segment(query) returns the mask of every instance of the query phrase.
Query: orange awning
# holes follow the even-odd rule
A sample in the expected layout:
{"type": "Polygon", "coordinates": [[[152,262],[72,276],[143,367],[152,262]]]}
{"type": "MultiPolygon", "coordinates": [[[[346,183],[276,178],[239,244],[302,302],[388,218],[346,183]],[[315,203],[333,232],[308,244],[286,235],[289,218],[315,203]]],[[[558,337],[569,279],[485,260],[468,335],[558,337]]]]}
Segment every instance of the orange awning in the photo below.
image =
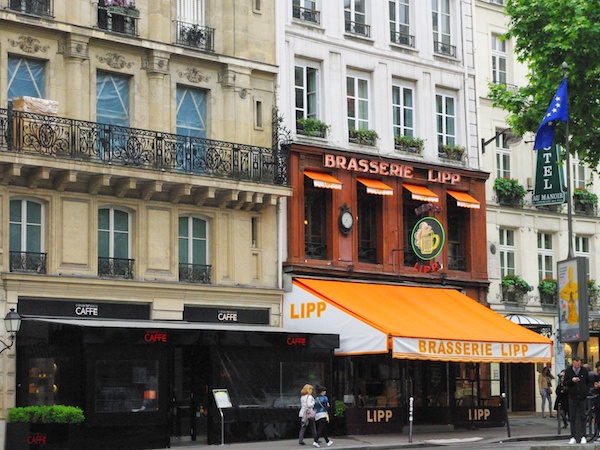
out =
{"type": "Polygon", "coordinates": [[[331,189],[342,189],[342,183],[331,175],[324,173],[305,170],[304,173],[307,176],[312,179],[315,187],[331,189]]]}
{"type": "Polygon", "coordinates": [[[284,294],[284,326],[289,329],[323,330],[340,335],[340,347],[335,354],[353,354],[384,353],[391,349],[394,357],[403,359],[475,362],[550,362],[552,355],[552,340],[514,323],[487,307],[475,301],[454,289],[406,286],[345,281],[336,281],[294,278],[292,292],[284,294]]]}
{"type": "Polygon", "coordinates": [[[480,209],[480,203],[475,198],[468,194],[463,192],[455,191],[451,190],[447,190],[447,193],[457,200],[457,206],[462,207],[476,209],[480,209]]]}
{"type": "Polygon", "coordinates": [[[357,178],[357,180],[367,188],[367,193],[371,194],[382,195],[393,195],[393,189],[389,186],[378,180],[363,178],[357,178]]]}
{"type": "Polygon", "coordinates": [[[426,187],[404,183],[403,186],[412,193],[412,199],[427,202],[438,202],[439,200],[438,196],[433,192],[426,187]]]}

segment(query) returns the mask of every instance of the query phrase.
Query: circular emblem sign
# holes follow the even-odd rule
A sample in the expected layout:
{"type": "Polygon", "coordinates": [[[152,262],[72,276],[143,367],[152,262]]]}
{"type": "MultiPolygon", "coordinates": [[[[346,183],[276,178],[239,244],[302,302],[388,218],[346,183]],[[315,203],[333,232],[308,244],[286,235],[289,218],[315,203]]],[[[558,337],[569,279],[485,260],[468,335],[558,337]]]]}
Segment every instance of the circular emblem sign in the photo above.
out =
{"type": "Polygon", "coordinates": [[[442,250],[445,243],[445,233],[441,224],[437,219],[430,217],[424,217],[417,222],[414,227],[411,234],[411,242],[413,250],[418,257],[423,260],[431,260],[438,256],[442,250]]]}

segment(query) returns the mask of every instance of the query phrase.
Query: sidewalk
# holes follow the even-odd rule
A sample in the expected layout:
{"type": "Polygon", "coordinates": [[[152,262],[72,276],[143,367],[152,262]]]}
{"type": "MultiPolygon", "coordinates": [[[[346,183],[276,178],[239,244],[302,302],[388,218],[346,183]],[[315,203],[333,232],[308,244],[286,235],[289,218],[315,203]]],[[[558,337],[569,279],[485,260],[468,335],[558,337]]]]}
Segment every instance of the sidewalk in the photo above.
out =
{"type": "MultiPolygon", "coordinates": [[[[567,444],[569,437],[569,429],[561,429],[559,434],[557,419],[542,418],[540,414],[534,415],[527,413],[531,415],[510,415],[509,420],[511,438],[508,437],[508,431],[506,427],[480,428],[472,430],[456,429],[449,425],[437,426],[413,426],[412,442],[409,442],[409,427],[404,427],[401,434],[373,435],[359,435],[339,437],[331,436],[334,443],[331,448],[322,443],[320,448],[347,449],[357,450],[366,449],[382,449],[419,448],[427,445],[468,444],[481,443],[480,449],[494,443],[517,441],[554,441],[558,443],[567,444]]],[[[230,448],[236,450],[268,450],[309,449],[313,448],[311,438],[306,438],[304,446],[300,446],[297,440],[283,440],[225,444],[230,448]]],[[[173,443],[171,448],[181,448],[187,450],[206,449],[210,446],[204,442],[173,443]]]]}

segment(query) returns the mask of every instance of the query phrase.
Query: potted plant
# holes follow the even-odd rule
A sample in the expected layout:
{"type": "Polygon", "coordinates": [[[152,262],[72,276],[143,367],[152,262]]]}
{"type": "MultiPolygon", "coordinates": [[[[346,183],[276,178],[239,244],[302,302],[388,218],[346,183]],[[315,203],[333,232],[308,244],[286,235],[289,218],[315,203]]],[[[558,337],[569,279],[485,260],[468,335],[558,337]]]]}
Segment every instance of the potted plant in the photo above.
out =
{"type": "Polygon", "coordinates": [[[515,179],[504,177],[500,177],[495,180],[493,187],[496,192],[498,201],[501,205],[512,206],[522,206],[524,198],[527,192],[523,186],[515,179]]]}
{"type": "Polygon", "coordinates": [[[588,299],[590,306],[596,306],[598,301],[598,299],[600,292],[600,288],[597,284],[595,279],[591,279],[587,281],[588,299]]]}
{"type": "Polygon", "coordinates": [[[556,295],[558,291],[558,284],[556,279],[552,278],[545,278],[539,282],[538,289],[540,293],[541,304],[552,305],[556,305],[556,295]]]}
{"type": "Polygon", "coordinates": [[[355,129],[353,128],[349,130],[349,138],[350,142],[357,143],[363,145],[375,146],[376,142],[379,137],[377,132],[375,130],[365,129],[355,129]]]}
{"type": "Polygon", "coordinates": [[[104,5],[109,13],[120,15],[125,15],[133,17],[139,17],[139,10],[137,10],[133,1],[127,0],[104,0],[104,5]]]}
{"type": "Polygon", "coordinates": [[[297,132],[308,136],[312,136],[324,138],[329,131],[331,126],[320,120],[313,118],[300,118],[296,120],[297,127],[297,132]]]}
{"type": "Polygon", "coordinates": [[[460,161],[462,160],[466,150],[465,147],[456,145],[444,144],[440,144],[438,150],[440,156],[444,158],[449,159],[460,161]]]}
{"type": "Polygon", "coordinates": [[[506,302],[522,304],[526,303],[527,299],[527,293],[533,289],[523,278],[518,275],[509,274],[503,277],[501,282],[503,299],[506,302]]]}
{"type": "Polygon", "coordinates": [[[342,436],[347,434],[346,427],[345,412],[347,408],[346,404],[340,400],[335,400],[334,403],[332,423],[332,430],[334,434],[338,436],[342,436]]]}
{"type": "Polygon", "coordinates": [[[34,448],[55,449],[76,449],[83,448],[82,439],[82,424],[85,419],[82,409],[74,406],[60,405],[40,405],[36,406],[15,407],[10,409],[8,415],[8,422],[6,428],[6,447],[14,450],[34,448]]]}
{"type": "Polygon", "coordinates": [[[576,212],[581,212],[588,215],[593,215],[597,207],[598,201],[598,196],[592,192],[584,188],[576,188],[573,192],[574,207],[576,212]]]}
{"type": "Polygon", "coordinates": [[[395,149],[407,152],[420,154],[424,146],[424,140],[419,138],[403,135],[398,135],[394,137],[395,145],[395,149]]]}

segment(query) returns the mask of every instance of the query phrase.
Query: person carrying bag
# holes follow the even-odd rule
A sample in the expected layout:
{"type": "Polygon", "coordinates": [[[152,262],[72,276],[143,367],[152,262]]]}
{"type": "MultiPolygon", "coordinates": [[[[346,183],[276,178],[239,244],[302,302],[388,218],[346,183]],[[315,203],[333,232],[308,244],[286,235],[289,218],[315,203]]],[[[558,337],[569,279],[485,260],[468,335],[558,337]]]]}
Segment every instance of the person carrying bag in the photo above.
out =
{"type": "Polygon", "coordinates": [[[310,427],[313,438],[317,436],[315,421],[316,410],[315,409],[315,400],[312,394],[313,390],[313,386],[309,384],[305,384],[301,391],[301,407],[298,414],[301,421],[301,425],[299,433],[299,445],[305,445],[304,438],[306,428],[310,427]]]}
{"type": "Polygon", "coordinates": [[[314,439],[313,446],[316,447],[320,447],[320,444],[318,443],[319,437],[323,437],[325,439],[327,446],[331,446],[333,442],[328,436],[327,432],[328,432],[329,413],[328,411],[330,407],[329,401],[326,395],[326,388],[323,386],[317,388],[318,395],[316,399],[316,407],[315,405],[316,413],[315,417],[316,423],[317,433],[314,439]]]}

